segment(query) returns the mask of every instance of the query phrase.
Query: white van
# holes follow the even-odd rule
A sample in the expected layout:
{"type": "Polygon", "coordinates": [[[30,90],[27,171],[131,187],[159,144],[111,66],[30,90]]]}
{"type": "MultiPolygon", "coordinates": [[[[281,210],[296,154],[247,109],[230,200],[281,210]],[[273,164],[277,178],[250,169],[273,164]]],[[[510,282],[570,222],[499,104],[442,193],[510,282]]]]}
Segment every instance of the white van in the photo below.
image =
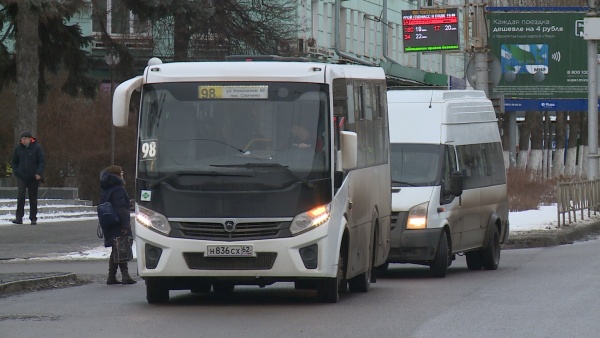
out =
{"type": "Polygon", "coordinates": [[[445,277],[448,267],[458,254],[465,253],[469,270],[494,270],[498,267],[500,256],[500,244],[506,240],[509,232],[507,187],[500,135],[493,106],[482,91],[466,90],[389,90],[388,95],[392,192],[392,225],[390,249],[387,263],[380,268],[386,269],[389,263],[410,263],[428,265],[434,277],[445,277]]]}

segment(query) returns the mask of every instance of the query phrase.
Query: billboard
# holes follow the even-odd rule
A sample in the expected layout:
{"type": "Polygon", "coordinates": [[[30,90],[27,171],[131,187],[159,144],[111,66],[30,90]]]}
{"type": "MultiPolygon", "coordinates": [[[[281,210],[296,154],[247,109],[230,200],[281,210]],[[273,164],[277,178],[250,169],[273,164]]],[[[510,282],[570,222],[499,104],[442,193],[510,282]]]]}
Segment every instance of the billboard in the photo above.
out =
{"type": "Polygon", "coordinates": [[[499,83],[493,88],[493,92],[505,94],[505,98],[544,99],[586,99],[588,95],[587,41],[583,39],[583,20],[586,12],[491,12],[489,16],[489,44],[491,53],[500,60],[502,72],[499,83]]]}
{"type": "Polygon", "coordinates": [[[426,52],[449,51],[459,50],[458,8],[439,8],[436,9],[402,10],[403,42],[404,52],[426,52]]]}

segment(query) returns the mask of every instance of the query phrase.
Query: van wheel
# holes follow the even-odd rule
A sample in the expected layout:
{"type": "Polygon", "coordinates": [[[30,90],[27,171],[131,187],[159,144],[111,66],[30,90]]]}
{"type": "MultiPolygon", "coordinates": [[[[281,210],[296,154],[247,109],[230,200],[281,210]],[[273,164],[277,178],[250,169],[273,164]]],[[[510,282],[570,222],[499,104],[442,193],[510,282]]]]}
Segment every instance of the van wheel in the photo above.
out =
{"type": "Polygon", "coordinates": [[[439,242],[435,257],[433,261],[430,265],[430,269],[432,274],[432,277],[437,278],[445,278],[449,264],[449,259],[450,255],[448,241],[445,232],[442,232],[439,242]]]}
{"type": "Polygon", "coordinates": [[[481,270],[483,265],[482,259],[482,255],[481,250],[477,250],[475,251],[471,251],[466,253],[465,255],[468,269],[471,270],[481,270]]]}
{"type": "Polygon", "coordinates": [[[169,289],[165,282],[159,279],[153,278],[147,278],[145,282],[146,284],[146,290],[147,294],[146,296],[148,304],[157,304],[164,303],[168,302],[169,298],[169,289]]]}
{"type": "Polygon", "coordinates": [[[498,268],[500,257],[500,252],[501,248],[500,246],[498,229],[494,225],[493,233],[485,250],[482,250],[481,254],[483,267],[486,270],[495,270],[498,268]]]}

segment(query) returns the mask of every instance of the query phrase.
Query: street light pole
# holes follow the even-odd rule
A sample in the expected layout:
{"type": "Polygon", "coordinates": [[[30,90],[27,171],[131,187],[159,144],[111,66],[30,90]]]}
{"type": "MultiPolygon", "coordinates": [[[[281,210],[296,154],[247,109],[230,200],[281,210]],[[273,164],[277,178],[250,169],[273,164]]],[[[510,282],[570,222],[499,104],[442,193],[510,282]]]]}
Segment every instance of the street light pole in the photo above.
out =
{"type": "Polygon", "coordinates": [[[110,97],[111,115],[111,165],[115,164],[114,158],[115,152],[115,129],[114,125],[112,121],[112,103],[114,95],[114,66],[120,62],[119,56],[109,52],[105,57],[105,61],[110,68],[110,89],[111,93],[110,97]]]}

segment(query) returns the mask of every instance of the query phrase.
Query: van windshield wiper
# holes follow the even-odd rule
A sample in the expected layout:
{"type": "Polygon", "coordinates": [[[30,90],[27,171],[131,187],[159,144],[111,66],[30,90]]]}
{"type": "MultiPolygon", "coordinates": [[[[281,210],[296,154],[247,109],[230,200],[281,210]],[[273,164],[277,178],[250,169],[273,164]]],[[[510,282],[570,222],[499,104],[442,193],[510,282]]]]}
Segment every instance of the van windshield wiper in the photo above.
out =
{"type": "Polygon", "coordinates": [[[408,186],[416,187],[416,185],[411,183],[406,182],[397,180],[392,180],[391,182],[394,184],[400,184],[408,186]]]}
{"type": "Polygon", "coordinates": [[[299,176],[293,171],[288,168],[288,166],[285,166],[278,163],[247,163],[243,164],[236,164],[214,165],[210,165],[216,167],[224,167],[247,168],[249,169],[254,168],[277,168],[282,170],[289,174],[295,178],[300,182],[304,183],[308,188],[313,188],[313,183],[299,176]]]}
{"type": "Polygon", "coordinates": [[[252,177],[252,175],[240,174],[235,174],[225,173],[214,171],[176,171],[162,177],[156,180],[151,184],[151,188],[155,188],[161,183],[172,179],[177,177],[184,176],[225,176],[248,177],[252,177]]]}

